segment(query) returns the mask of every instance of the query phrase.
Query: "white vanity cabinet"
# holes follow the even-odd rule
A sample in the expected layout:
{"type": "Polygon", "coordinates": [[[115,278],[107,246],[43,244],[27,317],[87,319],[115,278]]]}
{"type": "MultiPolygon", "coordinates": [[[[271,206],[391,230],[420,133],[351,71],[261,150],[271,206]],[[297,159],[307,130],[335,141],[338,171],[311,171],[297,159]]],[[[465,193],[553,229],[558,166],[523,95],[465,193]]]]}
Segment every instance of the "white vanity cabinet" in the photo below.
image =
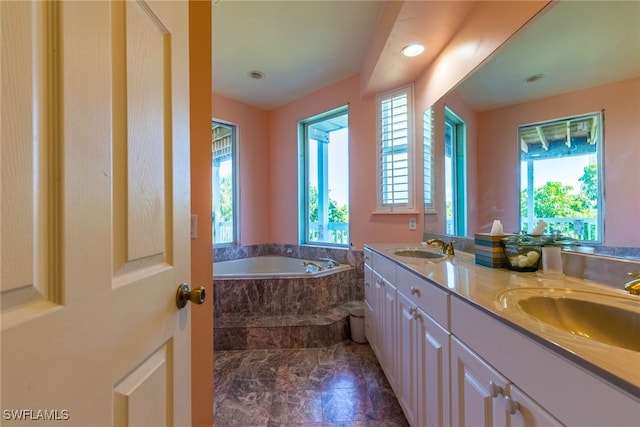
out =
{"type": "Polygon", "coordinates": [[[449,348],[450,334],[435,318],[446,326],[448,322],[448,294],[420,277],[398,266],[396,273],[398,312],[398,369],[396,395],[404,411],[408,421],[413,426],[441,426],[450,425],[449,392],[449,348]]]}
{"type": "Polygon", "coordinates": [[[397,308],[395,278],[395,263],[376,253],[365,253],[365,331],[367,338],[379,361],[391,386],[395,387],[397,375],[396,351],[397,347],[396,339],[397,335],[397,308]],[[367,264],[367,255],[370,255],[370,264],[367,264]],[[369,265],[371,272],[366,272],[369,265]],[[366,281],[370,280],[369,286],[366,281]]]}
{"type": "Polygon", "coordinates": [[[453,336],[451,343],[451,389],[452,411],[452,425],[461,426],[553,426],[561,426],[562,424],[510,382],[502,375],[453,336]]]}
{"type": "Polygon", "coordinates": [[[640,400],[582,365],[579,359],[573,360],[570,354],[563,356],[523,330],[459,295],[446,289],[402,264],[365,247],[365,331],[370,342],[411,426],[416,427],[447,426],[582,426],[640,426],[640,400]]]}
{"type": "Polygon", "coordinates": [[[512,425],[545,426],[550,425],[585,426],[640,426],[640,401],[578,365],[560,356],[499,320],[457,297],[451,297],[451,332],[453,336],[451,346],[451,401],[453,425],[512,425]],[[495,405],[502,406],[503,410],[495,409],[495,405]],[[479,419],[481,413],[485,420],[479,419]]]}

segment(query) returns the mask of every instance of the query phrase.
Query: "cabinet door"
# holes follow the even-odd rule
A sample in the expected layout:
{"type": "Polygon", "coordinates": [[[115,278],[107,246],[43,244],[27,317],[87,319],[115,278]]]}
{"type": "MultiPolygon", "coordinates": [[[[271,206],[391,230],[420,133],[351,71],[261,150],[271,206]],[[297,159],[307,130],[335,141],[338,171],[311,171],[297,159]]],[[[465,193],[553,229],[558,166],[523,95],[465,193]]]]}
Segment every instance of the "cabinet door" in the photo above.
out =
{"type": "Polygon", "coordinates": [[[559,426],[563,425],[543,408],[512,384],[509,387],[508,397],[505,397],[505,410],[508,415],[509,427],[559,426]]]}
{"type": "Polygon", "coordinates": [[[396,396],[401,406],[410,425],[415,426],[419,425],[417,420],[418,400],[418,383],[419,377],[418,368],[420,355],[418,349],[420,342],[422,323],[417,318],[417,310],[406,296],[398,291],[397,296],[398,321],[397,348],[398,374],[397,377],[396,396]]]}
{"type": "Polygon", "coordinates": [[[376,314],[377,316],[376,307],[376,279],[375,274],[369,266],[365,264],[364,271],[364,275],[365,311],[365,335],[370,345],[374,351],[378,351],[377,341],[376,314]]]}
{"type": "Polygon", "coordinates": [[[459,426],[507,426],[506,412],[504,408],[504,399],[498,399],[507,386],[507,380],[454,337],[451,337],[451,393],[452,425],[459,426]]]}
{"type": "Polygon", "coordinates": [[[381,322],[380,326],[381,336],[379,336],[379,346],[382,354],[383,362],[383,368],[391,386],[395,389],[396,385],[397,372],[396,353],[397,346],[396,339],[397,330],[396,311],[396,287],[388,281],[381,279],[381,290],[382,304],[381,309],[382,315],[379,319],[381,322]]]}
{"type": "Polygon", "coordinates": [[[418,427],[433,427],[450,425],[450,379],[449,375],[450,333],[419,308],[416,315],[416,321],[418,337],[417,354],[417,401],[418,427]]]}

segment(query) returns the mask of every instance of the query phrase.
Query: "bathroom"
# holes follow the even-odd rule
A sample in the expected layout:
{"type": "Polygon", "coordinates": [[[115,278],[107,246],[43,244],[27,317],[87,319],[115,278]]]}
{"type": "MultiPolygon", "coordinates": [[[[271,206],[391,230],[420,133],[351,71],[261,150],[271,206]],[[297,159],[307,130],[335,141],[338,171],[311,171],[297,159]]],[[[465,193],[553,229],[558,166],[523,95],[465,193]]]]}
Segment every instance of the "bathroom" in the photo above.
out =
{"type": "MultiPolygon", "coordinates": [[[[492,24],[497,41],[488,37],[476,46],[478,54],[455,67],[447,61],[447,53],[452,53],[467,40],[488,30],[468,23],[468,33],[458,33],[436,61],[413,79],[416,122],[421,124],[422,112],[433,105],[437,120],[442,117],[445,103],[463,116],[468,126],[467,145],[467,228],[464,236],[456,237],[460,250],[473,252],[473,233],[488,232],[494,219],[499,218],[508,232],[519,229],[517,193],[509,186],[517,180],[505,179],[516,174],[515,146],[511,146],[519,124],[570,116],[578,113],[605,110],[607,123],[606,155],[604,159],[606,206],[604,251],[637,257],[640,244],[640,194],[624,184],[636,182],[635,167],[640,161],[640,151],[630,142],[640,139],[637,123],[640,112],[637,101],[640,84],[638,75],[605,84],[595,84],[586,89],[545,101],[534,102],[483,112],[475,112],[458,92],[450,90],[536,12],[530,11],[517,18],[492,24]],[[437,74],[438,67],[451,67],[444,76],[437,74]],[[502,141],[501,145],[492,144],[494,140],[502,141]]],[[[297,125],[300,120],[345,104],[349,104],[350,122],[350,247],[337,256],[361,272],[363,244],[373,242],[397,243],[425,241],[427,237],[444,235],[445,218],[442,212],[424,210],[422,179],[416,179],[416,211],[387,214],[376,211],[376,188],[371,184],[376,178],[375,125],[375,92],[362,93],[364,77],[360,74],[345,79],[284,105],[266,110],[214,93],[212,97],[213,118],[236,124],[243,132],[240,147],[242,192],[240,198],[240,251],[262,252],[265,247],[275,247],[276,252],[300,247],[298,234],[297,125]],[[411,218],[417,221],[413,231],[408,225],[411,218]]],[[[565,252],[567,274],[620,287],[626,282],[626,272],[617,267],[617,261],[602,257],[586,257],[565,252]]],[[[213,259],[233,258],[233,249],[215,247],[213,259]]],[[[416,150],[415,169],[421,172],[423,160],[421,150],[416,150]]],[[[444,189],[441,184],[436,193],[436,204],[442,204],[444,189]]],[[[415,140],[422,141],[422,127],[416,125],[415,140]]],[[[435,175],[443,173],[436,160],[435,175]]],[[[436,151],[435,158],[443,153],[436,151]]]]}

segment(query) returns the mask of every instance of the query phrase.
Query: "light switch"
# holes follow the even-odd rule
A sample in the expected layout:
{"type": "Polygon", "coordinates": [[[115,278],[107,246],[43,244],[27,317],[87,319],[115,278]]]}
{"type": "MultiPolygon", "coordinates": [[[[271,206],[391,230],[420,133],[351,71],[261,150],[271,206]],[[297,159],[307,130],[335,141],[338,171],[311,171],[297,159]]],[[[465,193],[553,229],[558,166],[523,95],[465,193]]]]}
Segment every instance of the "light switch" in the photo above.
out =
{"type": "Polygon", "coordinates": [[[191,215],[190,221],[191,239],[196,239],[197,237],[197,215],[191,215]]]}

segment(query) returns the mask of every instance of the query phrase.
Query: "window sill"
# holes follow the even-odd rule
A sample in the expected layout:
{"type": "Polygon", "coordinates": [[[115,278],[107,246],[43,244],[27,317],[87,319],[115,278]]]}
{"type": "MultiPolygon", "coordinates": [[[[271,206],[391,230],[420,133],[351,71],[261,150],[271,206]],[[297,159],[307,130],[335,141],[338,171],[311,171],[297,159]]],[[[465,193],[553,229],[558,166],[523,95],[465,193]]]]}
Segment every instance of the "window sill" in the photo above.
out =
{"type": "Polygon", "coordinates": [[[414,215],[421,214],[424,212],[417,210],[399,210],[379,211],[377,210],[372,212],[372,215],[414,215]]]}

